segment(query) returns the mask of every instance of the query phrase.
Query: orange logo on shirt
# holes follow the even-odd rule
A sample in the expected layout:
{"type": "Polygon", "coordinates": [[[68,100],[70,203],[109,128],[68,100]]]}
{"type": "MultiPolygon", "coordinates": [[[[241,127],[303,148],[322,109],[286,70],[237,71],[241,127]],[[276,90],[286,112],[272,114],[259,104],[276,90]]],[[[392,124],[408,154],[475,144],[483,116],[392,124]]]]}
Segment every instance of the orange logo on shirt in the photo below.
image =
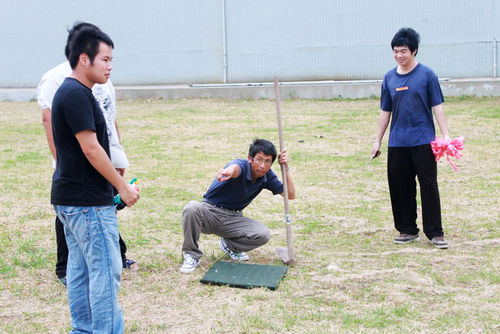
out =
{"type": "Polygon", "coordinates": [[[400,91],[407,90],[410,88],[407,86],[403,87],[396,88],[396,91],[400,91]]]}

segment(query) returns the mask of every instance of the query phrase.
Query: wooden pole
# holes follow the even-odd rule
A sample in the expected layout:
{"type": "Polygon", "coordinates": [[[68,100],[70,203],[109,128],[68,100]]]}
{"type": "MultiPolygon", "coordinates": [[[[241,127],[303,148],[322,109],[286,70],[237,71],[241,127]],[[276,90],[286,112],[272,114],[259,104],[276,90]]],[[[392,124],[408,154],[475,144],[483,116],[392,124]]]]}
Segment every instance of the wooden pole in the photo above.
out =
{"type": "MultiPolygon", "coordinates": [[[[284,191],[284,200],[285,214],[286,228],[287,250],[288,259],[285,261],[289,264],[293,264],[295,262],[294,257],[292,238],[291,219],[289,212],[288,186],[287,181],[287,172],[285,164],[280,164],[281,168],[282,175],[282,179],[284,191]]],[[[276,106],[277,117],[279,136],[279,140],[280,152],[284,149],[284,145],[282,129],[282,124],[280,102],[280,95],[278,78],[276,76],[274,79],[274,87],[276,99],[275,98],[276,106]]]]}

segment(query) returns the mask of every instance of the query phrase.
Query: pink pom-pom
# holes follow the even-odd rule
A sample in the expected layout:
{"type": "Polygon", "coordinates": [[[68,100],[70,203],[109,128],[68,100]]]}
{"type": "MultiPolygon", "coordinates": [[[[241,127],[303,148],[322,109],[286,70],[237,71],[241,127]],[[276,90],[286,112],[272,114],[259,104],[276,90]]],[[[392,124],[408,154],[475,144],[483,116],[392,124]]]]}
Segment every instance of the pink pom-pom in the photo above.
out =
{"type": "Polygon", "coordinates": [[[464,149],[464,137],[460,136],[452,140],[447,140],[442,138],[436,137],[434,141],[431,144],[432,151],[435,156],[435,160],[436,162],[442,157],[446,154],[447,160],[455,170],[458,171],[458,167],[450,160],[450,157],[454,157],[458,159],[463,156],[460,151],[464,149]]]}

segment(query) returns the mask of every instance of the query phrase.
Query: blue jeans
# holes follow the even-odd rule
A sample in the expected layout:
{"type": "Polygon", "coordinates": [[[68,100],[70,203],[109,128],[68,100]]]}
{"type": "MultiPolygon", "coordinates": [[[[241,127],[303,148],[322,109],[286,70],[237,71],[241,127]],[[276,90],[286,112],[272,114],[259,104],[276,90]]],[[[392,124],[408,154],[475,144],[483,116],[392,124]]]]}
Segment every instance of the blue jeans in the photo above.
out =
{"type": "Polygon", "coordinates": [[[72,322],[72,333],[124,333],[122,311],[117,298],[119,288],[122,265],[119,244],[118,225],[114,206],[92,207],[84,207],[62,206],[54,206],[57,215],[63,224],[69,252],[67,270],[67,286],[69,306],[72,322]]]}

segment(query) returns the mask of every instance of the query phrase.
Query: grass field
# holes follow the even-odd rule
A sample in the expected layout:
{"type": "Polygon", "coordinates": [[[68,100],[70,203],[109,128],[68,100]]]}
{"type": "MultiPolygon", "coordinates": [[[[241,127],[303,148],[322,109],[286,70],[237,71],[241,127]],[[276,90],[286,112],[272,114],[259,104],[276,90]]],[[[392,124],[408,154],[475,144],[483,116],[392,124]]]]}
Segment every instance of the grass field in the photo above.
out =
{"type": "MultiPolygon", "coordinates": [[[[240,289],[199,284],[199,280],[215,261],[222,257],[215,236],[202,235],[201,246],[205,253],[199,268],[191,275],[180,275],[182,233],[181,208],[190,200],[200,199],[218,169],[231,159],[245,157],[252,138],[262,137],[278,143],[274,100],[255,101],[208,99],[118,101],[118,112],[122,140],[132,165],[127,171],[127,178],[140,178],[141,199],[136,206],[119,211],[120,231],[128,246],[128,256],[140,264],[138,272],[123,271],[119,299],[124,312],[126,333],[320,333],[343,332],[402,332],[489,333],[500,332],[500,98],[455,98],[445,103],[451,137],[466,136],[464,155],[457,163],[461,171],[455,172],[445,160],[438,163],[443,222],[446,237],[451,246],[448,250],[436,250],[425,240],[404,246],[393,244],[394,230],[386,177],[386,134],[381,157],[367,165],[375,133],[379,100],[288,100],[282,102],[285,144],[291,157],[290,171],[295,181],[298,198],[290,203],[297,263],[289,272],[276,291],[264,289],[240,289]]],[[[0,329],[0,333],[63,333],[69,331],[70,321],[65,289],[54,275],[55,253],[54,213],[49,201],[52,167],[36,102],[22,103],[0,102],[0,329]]],[[[272,229],[272,239],[268,244],[249,253],[251,263],[280,264],[273,248],[286,245],[282,197],[264,192],[245,210],[245,214],[265,223],[272,229]]]]}

